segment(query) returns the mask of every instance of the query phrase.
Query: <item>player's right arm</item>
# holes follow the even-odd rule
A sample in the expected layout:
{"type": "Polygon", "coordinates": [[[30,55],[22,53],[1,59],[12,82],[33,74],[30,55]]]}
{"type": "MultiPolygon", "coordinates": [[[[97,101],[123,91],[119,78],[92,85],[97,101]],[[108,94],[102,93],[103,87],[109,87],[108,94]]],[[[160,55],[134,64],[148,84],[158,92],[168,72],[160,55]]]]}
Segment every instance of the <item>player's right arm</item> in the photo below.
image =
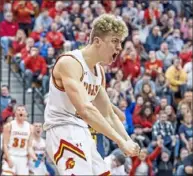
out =
{"type": "Polygon", "coordinates": [[[83,70],[79,62],[69,56],[64,56],[57,63],[53,72],[55,78],[61,80],[66,93],[69,98],[76,109],[78,113],[84,121],[85,121],[94,129],[100,133],[104,134],[106,136],[118,144],[125,154],[129,155],[129,148],[127,145],[126,141],[115,131],[101,114],[98,109],[89,102],[88,95],[80,79],[83,73],[83,70]]]}
{"type": "Polygon", "coordinates": [[[28,142],[28,153],[31,158],[35,161],[37,161],[37,158],[35,153],[33,149],[32,143],[33,139],[33,128],[31,124],[30,126],[30,134],[28,142]]]}
{"type": "Polygon", "coordinates": [[[3,129],[3,149],[5,158],[10,168],[14,167],[13,166],[13,164],[10,156],[8,150],[8,146],[10,138],[11,130],[11,124],[9,123],[5,125],[3,129]]]}

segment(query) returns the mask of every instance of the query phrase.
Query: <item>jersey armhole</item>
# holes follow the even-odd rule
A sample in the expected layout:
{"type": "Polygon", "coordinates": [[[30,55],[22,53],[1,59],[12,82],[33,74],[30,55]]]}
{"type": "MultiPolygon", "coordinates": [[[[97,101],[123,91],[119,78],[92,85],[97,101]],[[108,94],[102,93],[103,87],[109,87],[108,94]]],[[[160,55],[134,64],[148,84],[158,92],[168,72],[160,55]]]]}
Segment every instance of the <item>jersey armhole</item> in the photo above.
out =
{"type": "Polygon", "coordinates": [[[10,123],[10,134],[12,130],[12,123],[10,121],[9,125],[10,123]]]}
{"type": "Polygon", "coordinates": [[[61,55],[57,58],[56,63],[55,63],[53,68],[52,71],[52,77],[54,86],[59,90],[65,92],[65,88],[63,87],[58,86],[57,84],[53,73],[55,65],[56,65],[59,60],[60,59],[64,56],[69,56],[74,59],[81,65],[82,69],[82,75],[80,79],[80,81],[82,81],[84,76],[84,71],[83,67],[81,63],[74,55],[70,54],[63,54],[61,55]]]}
{"type": "Polygon", "coordinates": [[[105,89],[106,87],[106,81],[105,77],[104,68],[99,64],[100,69],[102,78],[101,83],[101,84],[105,89]]]}

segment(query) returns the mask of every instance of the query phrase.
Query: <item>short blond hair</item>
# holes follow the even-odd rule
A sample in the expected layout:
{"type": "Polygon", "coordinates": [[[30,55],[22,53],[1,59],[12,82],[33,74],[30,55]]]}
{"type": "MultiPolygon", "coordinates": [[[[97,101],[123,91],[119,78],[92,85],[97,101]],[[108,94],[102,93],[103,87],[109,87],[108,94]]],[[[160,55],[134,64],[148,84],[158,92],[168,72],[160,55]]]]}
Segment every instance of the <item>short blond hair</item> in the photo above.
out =
{"type": "Polygon", "coordinates": [[[102,37],[101,38],[110,34],[112,34],[120,36],[124,38],[128,36],[128,29],[124,21],[123,20],[118,18],[113,15],[107,14],[103,14],[98,17],[93,21],[92,28],[90,36],[90,43],[92,43],[95,36],[100,37],[102,37]]]}

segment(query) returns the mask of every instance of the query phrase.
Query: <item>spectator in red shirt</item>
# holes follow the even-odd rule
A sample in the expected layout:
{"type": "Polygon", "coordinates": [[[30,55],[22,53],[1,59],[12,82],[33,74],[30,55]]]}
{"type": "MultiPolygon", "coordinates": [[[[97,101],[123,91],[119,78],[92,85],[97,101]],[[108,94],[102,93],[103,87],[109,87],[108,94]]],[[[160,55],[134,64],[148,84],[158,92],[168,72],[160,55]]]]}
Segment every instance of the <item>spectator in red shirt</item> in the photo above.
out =
{"type": "Polygon", "coordinates": [[[129,53],[127,53],[124,57],[123,55],[122,71],[123,69],[124,78],[125,79],[127,79],[128,76],[132,77],[131,78],[132,83],[133,81],[135,82],[137,77],[139,76],[140,72],[140,63],[139,54],[138,56],[135,49],[133,50],[129,53]]]}
{"type": "Polygon", "coordinates": [[[143,106],[143,107],[140,112],[138,116],[133,117],[133,123],[135,127],[135,129],[136,129],[140,128],[144,134],[147,134],[145,135],[151,136],[150,134],[152,130],[152,127],[155,121],[156,121],[156,117],[153,112],[153,108],[150,106],[143,106]]]}
{"type": "Polygon", "coordinates": [[[21,29],[20,28],[17,32],[16,36],[14,40],[11,45],[12,49],[12,54],[15,55],[17,53],[21,52],[22,49],[25,48],[26,42],[26,36],[25,32],[21,29]]]}
{"type": "Polygon", "coordinates": [[[142,96],[141,95],[137,95],[136,98],[136,105],[134,109],[133,116],[134,119],[135,117],[136,116],[140,113],[140,112],[144,103],[144,100],[142,96]]]}
{"type": "Polygon", "coordinates": [[[13,41],[18,29],[19,28],[17,23],[15,22],[13,22],[13,14],[11,12],[7,12],[6,14],[5,12],[5,20],[0,23],[0,32],[1,42],[1,46],[3,50],[3,56],[6,56],[8,54],[9,48],[10,43],[13,41]]]}
{"type": "Polygon", "coordinates": [[[179,56],[182,61],[182,65],[183,67],[186,63],[191,62],[192,62],[193,57],[192,50],[192,43],[190,42],[185,45],[184,46],[182,50],[179,55],[179,56]]]}
{"type": "Polygon", "coordinates": [[[15,99],[11,99],[11,100],[7,107],[3,110],[1,115],[4,122],[5,121],[6,121],[7,118],[12,117],[13,119],[14,115],[14,109],[16,104],[16,100],[15,99]]]}
{"type": "Polygon", "coordinates": [[[134,132],[134,133],[133,137],[139,141],[141,147],[142,146],[148,146],[152,137],[151,136],[152,127],[156,119],[155,115],[153,114],[153,110],[151,105],[144,105],[141,110],[137,116],[133,116],[134,132]],[[143,136],[145,138],[139,138],[139,136],[143,136]]]}
{"type": "Polygon", "coordinates": [[[44,30],[43,26],[41,25],[39,26],[35,29],[35,30],[31,32],[30,37],[34,39],[35,42],[38,42],[40,40],[40,36],[41,34],[44,30]]]}
{"type": "Polygon", "coordinates": [[[30,55],[30,50],[33,45],[34,47],[34,41],[33,39],[29,37],[29,38],[26,39],[26,44],[24,48],[20,50],[22,51],[18,53],[14,56],[13,61],[16,63],[20,64],[20,68],[22,72],[23,71],[24,73],[25,69],[23,60],[28,57],[29,53],[30,55]]]}
{"type": "Polygon", "coordinates": [[[17,21],[19,24],[20,28],[24,30],[26,33],[27,35],[28,33],[28,29],[32,28],[32,19],[31,15],[34,15],[35,13],[35,9],[33,5],[30,1],[18,0],[20,1],[15,1],[13,5],[13,10],[14,10],[17,21]]]}
{"type": "Polygon", "coordinates": [[[32,81],[42,81],[43,77],[46,75],[47,71],[47,65],[45,59],[39,55],[39,49],[35,47],[32,47],[30,51],[30,56],[28,57],[24,60],[25,68],[25,78],[26,82],[27,92],[30,93],[32,92],[31,85],[32,85],[32,81]]]}
{"type": "Polygon", "coordinates": [[[49,16],[53,18],[54,19],[56,15],[60,15],[59,16],[62,14],[64,7],[64,2],[60,1],[58,1],[55,3],[55,7],[51,8],[49,11],[49,16]]]}
{"type": "MultiPolygon", "coordinates": [[[[111,12],[112,8],[112,6],[113,2],[108,0],[103,0],[103,5],[105,9],[106,12],[109,13],[111,12]]],[[[116,3],[116,2],[115,1],[115,3],[116,3]]]]}
{"type": "Polygon", "coordinates": [[[139,156],[133,157],[132,158],[132,167],[129,176],[140,175],[147,175],[152,176],[154,175],[153,170],[153,161],[157,159],[157,158],[160,154],[163,147],[163,141],[160,139],[158,139],[156,143],[157,143],[157,147],[156,148],[152,153],[148,155],[148,152],[146,148],[142,148],[139,156]]]}
{"type": "Polygon", "coordinates": [[[30,54],[30,50],[33,45],[34,47],[34,42],[33,38],[29,38],[31,37],[27,38],[26,43],[26,47],[21,50],[21,59],[23,60],[30,54]]]}
{"type": "Polygon", "coordinates": [[[150,60],[145,63],[145,67],[147,74],[148,72],[155,81],[156,76],[160,73],[162,73],[163,65],[162,61],[161,61],[157,59],[156,60],[156,55],[155,51],[149,51],[149,58],[150,60]]]}
{"type": "Polygon", "coordinates": [[[54,0],[43,0],[42,3],[41,7],[42,11],[44,9],[50,9],[55,6],[56,1],[54,0]]]}
{"type": "Polygon", "coordinates": [[[57,29],[57,25],[56,23],[52,23],[51,27],[51,31],[47,33],[47,36],[46,37],[49,43],[53,44],[52,45],[55,49],[59,49],[62,48],[64,41],[64,37],[61,32],[58,32],[57,29]]]}
{"type": "Polygon", "coordinates": [[[3,12],[3,8],[5,1],[6,0],[2,0],[1,2],[0,0],[0,13],[3,12]]]}
{"type": "Polygon", "coordinates": [[[144,12],[144,17],[146,24],[151,24],[151,23],[154,17],[157,21],[159,19],[160,15],[160,13],[157,7],[156,2],[150,2],[149,7],[150,8],[147,8],[144,12]]]}

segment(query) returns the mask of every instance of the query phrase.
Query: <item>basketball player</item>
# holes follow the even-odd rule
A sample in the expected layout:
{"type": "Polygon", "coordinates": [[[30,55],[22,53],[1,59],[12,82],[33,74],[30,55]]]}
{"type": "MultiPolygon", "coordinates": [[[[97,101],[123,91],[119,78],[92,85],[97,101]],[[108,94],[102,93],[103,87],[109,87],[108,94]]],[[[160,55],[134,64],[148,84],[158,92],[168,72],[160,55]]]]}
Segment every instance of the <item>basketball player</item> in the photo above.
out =
{"type": "Polygon", "coordinates": [[[32,128],[30,124],[26,121],[27,117],[27,113],[25,107],[21,105],[16,108],[15,115],[15,119],[4,126],[3,135],[3,143],[4,155],[4,159],[2,167],[2,175],[27,175],[29,174],[28,161],[28,155],[34,159],[34,160],[38,160],[37,159],[32,149],[32,128]]]}
{"type": "Polygon", "coordinates": [[[84,48],[80,50],[75,50],[60,56],[54,66],[50,82],[50,88],[47,105],[45,111],[45,121],[44,128],[46,131],[46,145],[48,153],[54,162],[60,175],[110,175],[109,169],[96,149],[96,145],[89,132],[88,125],[89,125],[98,132],[103,134],[118,144],[118,145],[126,155],[131,156],[139,155],[139,146],[131,140],[114,110],[105,90],[105,77],[103,69],[99,63],[110,64],[121,51],[121,43],[128,34],[127,28],[124,22],[114,16],[105,14],[97,18],[93,23],[93,27],[90,36],[90,43],[84,48]]]}
{"type": "Polygon", "coordinates": [[[32,146],[37,158],[37,160],[35,161],[31,160],[30,163],[30,173],[34,175],[48,175],[47,169],[45,163],[46,149],[45,140],[41,137],[42,133],[42,124],[37,122],[36,121],[33,125],[33,137],[32,146]]]}

